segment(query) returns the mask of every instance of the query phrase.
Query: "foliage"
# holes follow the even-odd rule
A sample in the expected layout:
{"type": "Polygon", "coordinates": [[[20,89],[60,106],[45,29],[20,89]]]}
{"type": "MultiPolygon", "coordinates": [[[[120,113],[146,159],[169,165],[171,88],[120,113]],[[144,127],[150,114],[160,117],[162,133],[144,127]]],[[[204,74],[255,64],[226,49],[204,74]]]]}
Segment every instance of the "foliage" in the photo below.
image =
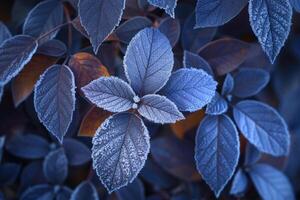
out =
{"type": "Polygon", "coordinates": [[[17,0],[12,3],[4,1],[5,13],[0,15],[0,117],[2,121],[0,127],[0,199],[20,199],[24,200],[45,199],[89,199],[93,200],[106,199],[132,200],[137,199],[238,199],[242,197],[246,199],[296,199],[300,163],[297,157],[300,125],[297,114],[300,109],[297,99],[300,90],[298,78],[299,70],[288,68],[290,56],[300,62],[299,42],[296,31],[291,31],[293,10],[299,11],[300,3],[294,0],[148,0],[17,0]],[[287,38],[291,32],[293,41],[287,38]],[[290,52],[283,49],[284,43],[290,52]]]}

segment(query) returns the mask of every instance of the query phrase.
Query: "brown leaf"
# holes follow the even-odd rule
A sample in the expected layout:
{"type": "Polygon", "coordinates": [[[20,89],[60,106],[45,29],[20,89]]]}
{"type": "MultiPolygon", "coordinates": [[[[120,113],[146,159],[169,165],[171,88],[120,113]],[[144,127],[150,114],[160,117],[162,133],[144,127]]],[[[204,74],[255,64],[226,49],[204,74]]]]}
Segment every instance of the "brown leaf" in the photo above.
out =
{"type": "Polygon", "coordinates": [[[239,40],[235,39],[228,38],[224,38],[209,43],[201,49],[199,54],[210,64],[216,73],[217,75],[221,76],[234,70],[238,68],[246,59],[248,55],[249,49],[250,51],[250,46],[249,44],[239,40]]]}
{"type": "Polygon", "coordinates": [[[111,113],[100,108],[94,106],[87,112],[82,121],[80,127],[79,131],[78,136],[85,137],[93,137],[96,131],[100,126],[112,113],[111,113]]]}
{"type": "Polygon", "coordinates": [[[192,113],[187,116],[185,120],[179,121],[177,123],[173,124],[171,124],[171,128],[173,132],[178,138],[183,139],[186,133],[199,125],[200,121],[204,118],[205,114],[206,113],[202,110],[199,110],[199,111],[192,113]]]}
{"type": "Polygon", "coordinates": [[[58,59],[56,58],[38,54],[34,55],[32,59],[12,82],[12,91],[13,99],[15,107],[19,105],[32,93],[34,86],[38,80],[40,76],[47,68],[56,63],[58,59]]]}
{"type": "Polygon", "coordinates": [[[99,59],[92,55],[88,53],[81,52],[72,56],[72,57],[69,61],[69,66],[72,70],[74,72],[76,81],[76,85],[79,89],[80,91],[81,87],[82,87],[86,85],[92,81],[102,76],[109,76],[109,72],[107,70],[105,66],[103,66],[99,59]]]}

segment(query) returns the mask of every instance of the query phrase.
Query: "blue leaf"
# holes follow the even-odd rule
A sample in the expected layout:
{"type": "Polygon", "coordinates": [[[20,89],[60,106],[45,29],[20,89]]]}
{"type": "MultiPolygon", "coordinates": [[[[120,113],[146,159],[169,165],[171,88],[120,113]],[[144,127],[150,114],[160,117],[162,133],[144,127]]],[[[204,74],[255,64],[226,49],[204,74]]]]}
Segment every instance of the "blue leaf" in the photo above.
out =
{"type": "Polygon", "coordinates": [[[138,17],[134,17],[128,20],[119,26],[115,31],[116,36],[120,39],[119,40],[126,44],[130,44],[129,43],[134,36],[141,30],[152,25],[152,23],[149,19],[145,17],[137,16],[138,17]]]}
{"type": "Polygon", "coordinates": [[[147,119],[156,123],[162,123],[160,124],[169,123],[174,123],[183,119],[185,119],[184,118],[183,114],[179,111],[176,105],[171,101],[165,97],[163,96],[152,94],[154,95],[147,95],[141,98],[141,102],[139,106],[138,111],[141,115],[147,119]]]}
{"type": "Polygon", "coordinates": [[[296,12],[300,12],[300,1],[298,0],[289,0],[291,5],[295,10],[296,12]]]}
{"type": "Polygon", "coordinates": [[[239,169],[236,173],[234,177],[230,191],[230,194],[236,196],[236,197],[240,197],[244,195],[247,189],[248,185],[248,179],[245,173],[242,169],[239,169]]]}
{"type": "Polygon", "coordinates": [[[171,188],[177,184],[177,179],[176,179],[160,167],[156,162],[149,158],[148,158],[145,165],[142,170],[140,174],[143,180],[153,185],[155,185],[156,188],[160,189],[164,189],[171,188]]]}
{"type": "Polygon", "coordinates": [[[216,28],[206,28],[194,29],[195,21],[195,14],[194,12],[185,20],[183,28],[181,38],[182,45],[184,50],[188,50],[194,53],[198,53],[201,48],[202,47],[213,39],[216,34],[217,30],[216,28]]]}
{"type": "Polygon", "coordinates": [[[256,68],[243,68],[234,76],[234,80],[235,86],[234,84],[233,94],[238,97],[243,98],[253,96],[259,93],[268,83],[270,79],[270,76],[268,72],[264,70],[256,68]]]}
{"type": "Polygon", "coordinates": [[[42,158],[47,155],[50,150],[50,146],[48,142],[43,138],[37,135],[30,134],[26,134],[24,135],[17,135],[8,140],[6,144],[6,150],[11,154],[15,156],[27,159],[38,159],[42,158]]]}
{"type": "Polygon", "coordinates": [[[245,7],[248,2],[248,0],[241,0],[235,1],[237,0],[199,0],[197,1],[196,10],[196,24],[195,28],[206,27],[214,27],[218,26],[223,25],[228,22],[241,12],[241,10],[245,7]]]}
{"type": "Polygon", "coordinates": [[[48,181],[49,182],[53,184],[62,184],[65,180],[68,174],[68,161],[64,151],[61,147],[60,149],[58,149],[49,153],[46,157],[43,164],[43,168],[44,174],[46,178],[48,181]]]}
{"type": "Polygon", "coordinates": [[[84,200],[82,199],[89,200],[99,200],[99,197],[97,191],[95,187],[92,183],[87,181],[83,181],[80,185],[79,184],[73,192],[71,196],[70,200],[84,200]]]}
{"type": "Polygon", "coordinates": [[[177,4],[177,0],[148,0],[149,3],[155,6],[165,10],[165,12],[171,16],[173,18],[175,18],[175,9],[177,4]]]}
{"type": "Polygon", "coordinates": [[[0,47],[0,82],[1,84],[5,84],[7,83],[19,73],[28,62],[29,62],[36,50],[38,45],[36,41],[32,37],[23,35],[19,35],[6,40],[0,47]]]}
{"type": "Polygon", "coordinates": [[[158,28],[160,31],[162,33],[168,38],[172,47],[174,47],[177,43],[180,37],[181,28],[180,25],[180,21],[177,19],[173,19],[170,17],[166,17],[168,18],[165,18],[161,21],[159,26],[158,28]]]}
{"type": "Polygon", "coordinates": [[[39,54],[41,54],[54,57],[59,57],[65,54],[67,50],[67,48],[63,42],[53,39],[55,40],[49,40],[45,42],[38,47],[37,52],[39,54]]]}
{"type": "Polygon", "coordinates": [[[89,36],[95,53],[97,53],[101,44],[113,31],[120,21],[123,13],[123,9],[125,8],[125,0],[113,0],[115,1],[109,0],[79,0],[78,7],[79,15],[82,25],[87,32],[89,36]]]}
{"type": "Polygon", "coordinates": [[[70,138],[66,138],[64,141],[63,146],[65,151],[66,157],[67,155],[69,165],[74,166],[82,165],[90,161],[91,159],[91,152],[87,147],[87,146],[80,142],[74,139],[70,138]]]}
{"type": "Polygon", "coordinates": [[[121,112],[129,110],[133,107],[135,94],[131,87],[124,81],[118,78],[114,77],[102,77],[95,80],[90,83],[86,86],[82,88],[82,90],[87,98],[94,104],[99,107],[111,112],[121,112]]]}
{"type": "Polygon", "coordinates": [[[151,28],[146,28],[141,31],[133,38],[128,46],[127,51],[124,58],[124,64],[126,76],[131,85],[135,92],[142,96],[146,94],[150,94],[154,93],[158,91],[163,87],[170,77],[174,62],[172,48],[170,44],[168,39],[157,29],[151,28]]]}
{"type": "Polygon", "coordinates": [[[169,99],[175,103],[180,111],[186,111],[193,112],[199,110],[211,101],[215,94],[216,87],[217,83],[213,79],[213,78],[202,70],[198,69],[190,68],[183,68],[185,69],[180,69],[173,73],[168,82],[161,92],[164,95],[169,99]]]}
{"type": "Polygon", "coordinates": [[[93,166],[99,176],[101,181],[110,193],[132,182],[140,171],[144,165],[148,155],[150,146],[150,142],[149,133],[142,120],[133,113],[122,113],[116,114],[107,119],[96,132],[96,134],[93,139],[92,156],[93,162],[93,166]]]}
{"type": "Polygon", "coordinates": [[[273,64],[276,58],[284,44],[289,34],[290,30],[292,15],[292,8],[288,0],[249,0],[249,6],[250,24],[262,47],[268,56],[273,64]]]}
{"type": "Polygon", "coordinates": [[[35,86],[34,99],[34,105],[39,119],[44,125],[50,133],[51,133],[62,143],[63,138],[66,133],[71,122],[73,117],[73,112],[75,108],[75,85],[74,76],[71,70],[67,66],[63,65],[53,65],[44,72],[35,86]]]}
{"type": "Polygon", "coordinates": [[[252,166],[249,171],[250,176],[256,188],[262,199],[267,200],[294,200],[295,198],[293,190],[291,185],[287,177],[281,172],[273,167],[266,164],[255,164],[257,165],[252,166]]]}
{"type": "Polygon", "coordinates": [[[238,163],[239,155],[239,150],[240,146],[238,132],[235,126],[232,121],[228,116],[224,115],[217,116],[206,116],[202,121],[197,131],[196,140],[195,151],[195,155],[196,165],[199,172],[210,187],[214,192],[217,198],[232,176],[238,163]]]}
{"type": "MultiPolygon", "coordinates": [[[[33,37],[37,38],[42,35],[50,31],[63,23],[63,6],[61,2],[57,0],[47,0],[41,2],[34,7],[29,13],[24,23],[23,28],[23,34],[32,36],[33,37]]],[[[52,32],[45,37],[41,40],[42,42],[46,41],[55,37],[59,30],[52,32]]]]}
{"type": "Polygon", "coordinates": [[[184,52],[183,63],[184,67],[193,67],[195,68],[204,70],[207,73],[213,76],[214,74],[211,67],[210,66],[204,59],[197,54],[190,52],[185,50],[184,52]]]}
{"type": "Polygon", "coordinates": [[[0,164],[2,161],[3,153],[6,137],[4,136],[0,136],[0,164]]]}
{"type": "Polygon", "coordinates": [[[56,198],[54,199],[59,200],[70,200],[72,192],[73,191],[69,188],[65,186],[55,186],[54,189],[56,192],[56,198]]]}
{"type": "Polygon", "coordinates": [[[222,89],[222,93],[220,93],[224,96],[231,94],[232,90],[233,92],[234,85],[234,83],[235,85],[234,80],[231,74],[229,73],[228,72],[223,83],[222,89]]]}
{"type": "Polygon", "coordinates": [[[39,161],[30,162],[30,163],[23,168],[22,173],[20,177],[20,181],[21,189],[22,191],[33,185],[47,183],[47,181],[44,175],[43,170],[43,162],[39,160],[39,161]]]}
{"type": "Polygon", "coordinates": [[[243,135],[255,146],[261,151],[270,154],[274,156],[278,156],[287,155],[289,150],[290,140],[289,132],[286,124],[282,117],[278,114],[276,110],[269,106],[260,102],[249,100],[240,102],[235,106],[233,111],[234,115],[234,119],[243,135]]]}
{"type": "Polygon", "coordinates": [[[16,180],[18,176],[21,169],[21,166],[17,164],[11,163],[5,163],[0,165],[0,185],[1,187],[13,184],[16,180]]]}
{"type": "Polygon", "coordinates": [[[29,188],[21,195],[20,200],[35,200],[39,199],[44,200],[51,200],[55,198],[55,193],[54,195],[53,187],[49,185],[45,184],[40,184],[42,185],[36,185],[29,188]]]}
{"type": "Polygon", "coordinates": [[[144,189],[144,187],[141,181],[138,178],[133,181],[133,182],[129,184],[125,187],[120,189],[121,190],[116,191],[116,194],[118,198],[118,200],[146,200],[144,189]]]}
{"type": "Polygon", "coordinates": [[[262,155],[260,151],[258,151],[256,147],[250,143],[248,143],[246,147],[245,158],[244,164],[245,166],[249,166],[255,164],[260,159],[262,155]]]}
{"type": "Polygon", "coordinates": [[[13,36],[11,34],[10,32],[6,26],[0,21],[0,47],[3,42],[13,36]]]}
{"type": "Polygon", "coordinates": [[[207,106],[206,110],[206,114],[213,115],[219,115],[224,113],[227,112],[228,108],[228,104],[226,100],[216,92],[215,95],[211,101],[207,106]]]}

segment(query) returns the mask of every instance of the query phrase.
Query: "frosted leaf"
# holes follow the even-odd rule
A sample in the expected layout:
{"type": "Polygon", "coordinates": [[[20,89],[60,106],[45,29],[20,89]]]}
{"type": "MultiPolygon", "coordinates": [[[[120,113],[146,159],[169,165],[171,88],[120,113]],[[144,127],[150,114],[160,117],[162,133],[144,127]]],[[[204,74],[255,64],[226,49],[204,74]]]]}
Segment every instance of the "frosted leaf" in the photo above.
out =
{"type": "Polygon", "coordinates": [[[234,84],[233,94],[238,97],[243,98],[253,96],[257,94],[264,88],[265,88],[268,83],[270,79],[270,78],[269,72],[266,71],[261,69],[245,68],[239,71],[234,77],[234,81],[235,85],[234,84]]]}
{"type": "Polygon", "coordinates": [[[63,138],[66,133],[71,122],[73,117],[73,112],[75,108],[75,82],[73,74],[71,70],[67,66],[63,65],[54,65],[47,69],[41,76],[38,82],[36,83],[34,93],[34,106],[37,113],[39,119],[47,129],[50,132],[62,143],[63,138]]]}
{"type": "Polygon", "coordinates": [[[5,41],[0,47],[0,82],[1,84],[5,84],[7,83],[19,73],[23,68],[31,59],[34,53],[36,52],[38,44],[37,43],[32,37],[23,35],[19,35],[6,40],[5,41]]]}
{"type": "Polygon", "coordinates": [[[249,0],[249,6],[250,24],[262,47],[268,56],[273,64],[276,58],[284,44],[289,34],[290,30],[292,15],[292,8],[288,0],[249,0]]]}
{"type": "Polygon", "coordinates": [[[6,26],[0,21],[0,47],[2,43],[7,39],[13,36],[11,34],[10,32],[6,26]]]}
{"type": "Polygon", "coordinates": [[[176,105],[165,97],[163,96],[152,94],[154,95],[148,95],[144,96],[141,100],[141,104],[138,110],[138,111],[141,115],[147,119],[156,123],[163,123],[161,124],[168,123],[174,123],[177,121],[184,119],[184,118],[183,114],[179,111],[176,105]]]}
{"type": "Polygon", "coordinates": [[[99,107],[111,112],[121,112],[129,110],[133,106],[135,94],[129,85],[124,81],[118,78],[114,77],[101,77],[93,81],[84,87],[82,89],[86,97],[94,104],[99,107]]]}
{"type": "Polygon", "coordinates": [[[214,97],[211,101],[207,106],[206,110],[206,114],[215,115],[219,115],[224,113],[227,112],[228,108],[228,104],[226,100],[216,92],[214,97]]]}
{"type": "Polygon", "coordinates": [[[128,80],[134,91],[141,96],[154,93],[161,89],[163,87],[170,77],[174,62],[172,48],[168,39],[158,29],[150,28],[145,28],[137,34],[133,38],[128,46],[124,59],[124,63],[125,73],[128,80]]]}
{"type": "Polygon", "coordinates": [[[123,9],[125,8],[125,0],[79,0],[78,7],[78,11],[81,23],[85,30],[88,34],[95,53],[97,53],[101,44],[113,31],[120,21],[123,13],[123,9]]]}
{"type": "Polygon", "coordinates": [[[223,96],[228,95],[231,93],[234,87],[234,80],[231,74],[229,73],[228,73],[225,78],[225,79],[223,83],[222,89],[222,93],[221,93],[223,96]]]}
{"type": "Polygon", "coordinates": [[[232,121],[228,116],[224,115],[217,116],[206,116],[202,121],[197,131],[196,140],[195,151],[195,155],[196,165],[199,172],[218,198],[221,192],[224,188],[232,176],[238,163],[240,146],[238,132],[235,126],[232,121]]]}
{"type": "Polygon", "coordinates": [[[200,69],[188,68],[183,68],[185,69],[180,69],[173,73],[165,87],[162,89],[161,93],[177,105],[178,109],[181,111],[188,111],[192,112],[196,111],[200,109],[210,102],[213,97],[214,97],[217,84],[209,74],[200,69]]]}
{"type": "Polygon", "coordinates": [[[233,179],[232,185],[231,187],[230,194],[236,196],[236,197],[240,197],[244,195],[247,189],[249,182],[247,177],[245,173],[242,169],[239,169],[236,173],[233,179]]]}
{"type": "Polygon", "coordinates": [[[256,101],[251,100],[247,100],[238,103],[234,108],[233,112],[235,121],[239,128],[242,134],[259,150],[265,153],[268,153],[274,156],[278,156],[287,155],[289,150],[290,142],[290,137],[288,129],[286,123],[276,110],[269,106],[263,103],[256,101]]]}
{"type": "Polygon", "coordinates": [[[245,7],[248,2],[248,0],[199,0],[197,1],[196,10],[196,28],[205,27],[213,27],[223,25],[228,22],[241,12],[241,10],[245,7]]]}
{"type": "Polygon", "coordinates": [[[150,146],[150,140],[148,131],[143,122],[139,117],[131,113],[124,112],[122,113],[116,114],[107,119],[96,132],[96,134],[93,139],[92,156],[93,162],[93,166],[99,176],[101,181],[110,193],[132,182],[140,171],[144,165],[148,155],[150,146]]]}
{"type": "Polygon", "coordinates": [[[149,3],[155,6],[165,10],[165,12],[171,16],[173,18],[175,18],[175,9],[177,4],[177,0],[148,0],[149,3]]]}
{"type": "Polygon", "coordinates": [[[256,164],[250,168],[249,173],[255,187],[260,195],[262,199],[269,200],[293,200],[296,198],[295,197],[292,186],[287,177],[280,171],[269,165],[265,164],[256,164]]]}

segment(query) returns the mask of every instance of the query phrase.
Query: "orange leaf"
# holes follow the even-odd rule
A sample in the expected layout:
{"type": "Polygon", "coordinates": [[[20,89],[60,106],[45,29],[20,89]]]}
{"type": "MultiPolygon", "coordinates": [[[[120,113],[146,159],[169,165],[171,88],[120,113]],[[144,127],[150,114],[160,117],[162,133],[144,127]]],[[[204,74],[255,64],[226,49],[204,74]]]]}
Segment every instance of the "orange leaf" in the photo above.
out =
{"type": "Polygon", "coordinates": [[[205,112],[203,110],[199,110],[199,111],[192,113],[187,116],[185,120],[179,121],[177,123],[173,124],[171,124],[171,128],[173,132],[178,138],[183,139],[185,134],[189,131],[198,126],[200,122],[204,117],[205,116],[205,112]]]}
{"type": "Polygon", "coordinates": [[[87,137],[93,137],[96,131],[100,126],[112,113],[109,112],[97,107],[92,107],[86,114],[83,119],[81,123],[79,131],[78,136],[87,137]]]}
{"type": "Polygon", "coordinates": [[[109,73],[105,66],[103,66],[99,59],[92,55],[88,53],[81,52],[72,56],[72,57],[69,61],[69,66],[75,74],[76,84],[79,89],[94,80],[102,76],[109,76],[109,73]]]}
{"type": "Polygon", "coordinates": [[[13,99],[15,107],[16,107],[22,103],[32,92],[35,84],[38,80],[40,76],[47,68],[56,63],[58,59],[56,58],[38,54],[33,56],[32,60],[27,64],[17,77],[13,80],[12,85],[12,91],[13,99]]]}

